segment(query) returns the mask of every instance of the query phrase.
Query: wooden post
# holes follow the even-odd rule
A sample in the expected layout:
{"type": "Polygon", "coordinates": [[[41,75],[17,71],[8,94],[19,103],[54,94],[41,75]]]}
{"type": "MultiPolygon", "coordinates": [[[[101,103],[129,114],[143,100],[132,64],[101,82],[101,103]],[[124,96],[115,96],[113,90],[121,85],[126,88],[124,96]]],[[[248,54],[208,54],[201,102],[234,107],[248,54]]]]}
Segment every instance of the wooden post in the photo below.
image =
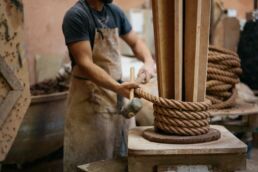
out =
{"type": "Polygon", "coordinates": [[[207,75],[208,55],[209,42],[210,28],[211,8],[211,0],[202,0],[201,16],[201,20],[200,41],[200,54],[199,59],[200,57],[199,76],[199,88],[197,97],[197,101],[204,101],[206,94],[206,87],[207,75]]]}
{"type": "Polygon", "coordinates": [[[198,101],[204,101],[206,93],[206,81],[207,73],[208,51],[209,30],[210,12],[210,0],[185,0],[185,19],[184,48],[184,70],[185,92],[185,101],[197,102],[198,101]]]}
{"type": "Polygon", "coordinates": [[[183,29],[182,25],[183,17],[183,11],[182,0],[153,0],[153,16],[154,20],[155,40],[156,49],[157,63],[158,79],[159,93],[161,97],[172,98],[178,100],[182,100],[182,53],[183,49],[182,47],[183,35],[182,37],[183,29]]]}

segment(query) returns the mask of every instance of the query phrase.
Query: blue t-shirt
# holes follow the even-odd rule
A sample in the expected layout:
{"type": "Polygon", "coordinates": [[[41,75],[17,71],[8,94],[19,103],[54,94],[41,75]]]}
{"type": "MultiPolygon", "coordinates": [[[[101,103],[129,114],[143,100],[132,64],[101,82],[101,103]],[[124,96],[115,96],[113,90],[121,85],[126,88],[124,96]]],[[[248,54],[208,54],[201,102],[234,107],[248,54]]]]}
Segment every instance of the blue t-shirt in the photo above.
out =
{"type": "Polygon", "coordinates": [[[64,18],[62,27],[65,39],[66,45],[74,42],[86,40],[90,41],[92,48],[94,47],[94,41],[96,28],[118,28],[120,36],[124,35],[130,32],[132,28],[130,24],[123,11],[117,6],[113,4],[108,4],[104,5],[102,11],[97,11],[93,9],[90,10],[90,8],[84,0],[79,0],[76,4],[67,11],[64,18]],[[94,18],[93,20],[92,14],[94,18]]]}

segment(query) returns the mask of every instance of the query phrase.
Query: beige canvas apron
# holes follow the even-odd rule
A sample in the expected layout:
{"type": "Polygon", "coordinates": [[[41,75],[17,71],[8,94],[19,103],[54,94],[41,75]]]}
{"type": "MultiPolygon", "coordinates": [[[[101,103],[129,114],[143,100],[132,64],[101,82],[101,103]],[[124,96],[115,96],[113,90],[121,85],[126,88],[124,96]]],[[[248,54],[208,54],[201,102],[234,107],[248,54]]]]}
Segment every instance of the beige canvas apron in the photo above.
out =
{"type": "MultiPolygon", "coordinates": [[[[111,159],[116,157],[125,155],[127,150],[127,139],[128,121],[118,114],[117,106],[118,102],[116,93],[98,86],[90,80],[83,80],[79,78],[84,76],[82,76],[79,69],[75,66],[73,70],[73,76],[77,76],[72,78],[71,83],[70,92],[68,100],[68,112],[66,116],[65,123],[64,152],[64,172],[71,172],[76,171],[76,166],[87,163],[107,159],[111,159]]],[[[118,41],[119,38],[118,33],[118,28],[114,29],[100,29],[96,32],[93,53],[93,62],[105,70],[113,79],[117,80],[121,79],[121,63],[118,41]]]]}

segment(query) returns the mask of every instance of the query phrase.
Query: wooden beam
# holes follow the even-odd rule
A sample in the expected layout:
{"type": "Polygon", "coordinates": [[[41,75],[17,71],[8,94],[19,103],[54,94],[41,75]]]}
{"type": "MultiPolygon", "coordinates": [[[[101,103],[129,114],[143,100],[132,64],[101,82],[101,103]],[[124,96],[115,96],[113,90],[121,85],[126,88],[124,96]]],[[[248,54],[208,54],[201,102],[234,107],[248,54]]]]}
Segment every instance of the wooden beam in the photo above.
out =
{"type": "Polygon", "coordinates": [[[185,101],[197,102],[198,101],[204,101],[206,93],[206,85],[208,54],[208,49],[210,14],[210,0],[185,0],[185,19],[184,48],[184,70],[185,92],[185,101]]]}
{"type": "Polygon", "coordinates": [[[185,90],[185,100],[188,101],[197,101],[198,83],[199,62],[200,46],[200,39],[201,17],[201,0],[185,0],[185,20],[184,47],[184,68],[185,90]]]}
{"type": "Polygon", "coordinates": [[[172,98],[178,100],[182,100],[182,54],[183,50],[182,46],[183,38],[183,29],[182,25],[183,17],[183,11],[182,0],[163,0],[161,1],[157,0],[153,0],[153,9],[154,27],[156,47],[157,65],[158,79],[159,93],[161,97],[172,98]]]}
{"type": "Polygon", "coordinates": [[[209,42],[210,28],[211,8],[211,0],[202,0],[201,15],[201,21],[200,40],[200,57],[199,55],[200,61],[199,72],[198,77],[199,75],[199,82],[198,80],[199,85],[197,99],[197,101],[204,101],[204,100],[206,96],[206,87],[207,75],[208,55],[209,42]]]}

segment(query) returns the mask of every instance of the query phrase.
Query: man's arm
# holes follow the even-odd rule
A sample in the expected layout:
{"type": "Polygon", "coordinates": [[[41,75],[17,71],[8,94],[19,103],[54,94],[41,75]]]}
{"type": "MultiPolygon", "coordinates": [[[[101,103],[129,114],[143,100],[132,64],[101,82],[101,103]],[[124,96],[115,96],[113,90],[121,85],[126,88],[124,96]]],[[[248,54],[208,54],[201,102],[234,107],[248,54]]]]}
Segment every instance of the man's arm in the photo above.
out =
{"type": "Polygon", "coordinates": [[[126,97],[129,97],[130,89],[139,87],[136,83],[126,82],[122,84],[120,84],[116,81],[105,71],[101,68],[92,62],[92,52],[91,48],[90,43],[89,41],[81,41],[79,42],[72,43],[68,45],[69,50],[74,58],[79,68],[81,73],[88,78],[98,85],[115,92],[126,97]]]}
{"type": "Polygon", "coordinates": [[[135,56],[144,63],[144,65],[140,70],[138,74],[138,76],[144,74],[145,78],[144,78],[146,83],[147,82],[154,76],[156,68],[154,60],[152,58],[151,54],[149,50],[145,44],[137,35],[134,31],[132,31],[127,34],[120,37],[131,47],[131,48],[135,56]]]}

